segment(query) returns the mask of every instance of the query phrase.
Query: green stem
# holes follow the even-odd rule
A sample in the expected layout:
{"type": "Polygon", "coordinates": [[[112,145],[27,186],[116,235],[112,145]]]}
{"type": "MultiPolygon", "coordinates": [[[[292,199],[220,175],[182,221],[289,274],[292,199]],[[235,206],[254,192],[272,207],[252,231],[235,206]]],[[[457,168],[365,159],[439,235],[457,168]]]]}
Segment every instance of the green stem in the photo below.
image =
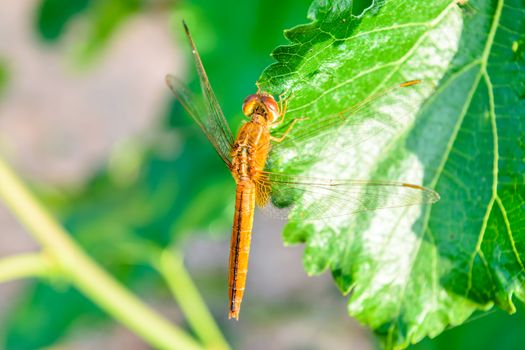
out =
{"type": "Polygon", "coordinates": [[[49,257],[58,264],[59,268],[72,283],[89,298],[156,348],[192,350],[203,349],[188,334],[177,328],[145,305],[93,261],[70,237],[63,227],[53,219],[30,193],[7,165],[0,158],[0,196],[20,221],[42,245],[49,257]]]}
{"type": "Polygon", "coordinates": [[[26,254],[20,254],[2,258],[0,261],[0,283],[12,280],[30,277],[41,277],[50,275],[53,269],[53,266],[43,253],[28,253],[26,254]]]}
{"type": "Polygon", "coordinates": [[[201,340],[207,349],[225,350],[230,348],[213,318],[206,306],[204,301],[184,266],[183,259],[180,253],[166,249],[160,254],[160,258],[156,266],[160,274],[164,277],[187,320],[188,323],[195,333],[201,340]]]}

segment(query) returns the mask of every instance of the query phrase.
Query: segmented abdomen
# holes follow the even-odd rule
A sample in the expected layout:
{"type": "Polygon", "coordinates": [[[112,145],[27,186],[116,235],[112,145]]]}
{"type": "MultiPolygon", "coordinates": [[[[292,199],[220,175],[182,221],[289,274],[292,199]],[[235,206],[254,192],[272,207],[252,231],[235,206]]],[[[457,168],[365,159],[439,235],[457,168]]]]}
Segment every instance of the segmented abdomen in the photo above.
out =
{"type": "Polygon", "coordinates": [[[229,280],[228,284],[229,288],[229,318],[238,318],[245,287],[248,264],[249,253],[255,203],[255,186],[253,182],[248,181],[245,183],[239,183],[236,192],[236,199],[234,219],[232,232],[229,265],[229,280]]]}

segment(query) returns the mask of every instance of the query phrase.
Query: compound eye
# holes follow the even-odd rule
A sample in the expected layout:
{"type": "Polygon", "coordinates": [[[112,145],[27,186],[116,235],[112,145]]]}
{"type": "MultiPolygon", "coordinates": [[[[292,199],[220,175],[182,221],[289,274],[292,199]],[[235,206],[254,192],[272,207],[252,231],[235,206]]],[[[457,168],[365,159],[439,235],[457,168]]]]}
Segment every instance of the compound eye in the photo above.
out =
{"type": "Polygon", "coordinates": [[[263,103],[266,108],[268,114],[268,118],[270,122],[275,122],[279,117],[279,108],[277,103],[273,97],[274,96],[268,95],[270,96],[265,96],[261,99],[263,103]]]}
{"type": "Polygon", "coordinates": [[[256,104],[257,106],[258,100],[258,96],[255,94],[251,94],[253,95],[250,95],[245,99],[243,103],[242,108],[243,113],[247,116],[251,116],[253,114],[256,104]]]}

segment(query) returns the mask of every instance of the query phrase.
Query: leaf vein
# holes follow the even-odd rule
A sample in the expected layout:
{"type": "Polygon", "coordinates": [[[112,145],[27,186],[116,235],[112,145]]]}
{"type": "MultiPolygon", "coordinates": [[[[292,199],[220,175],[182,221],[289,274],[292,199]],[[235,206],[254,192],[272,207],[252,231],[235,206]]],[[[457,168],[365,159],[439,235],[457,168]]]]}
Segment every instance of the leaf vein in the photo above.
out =
{"type": "Polygon", "coordinates": [[[492,197],[487,205],[487,209],[484,216],[475,249],[471,255],[469,263],[469,267],[467,287],[465,293],[466,298],[472,288],[473,268],[474,266],[475,258],[481,250],[481,245],[483,241],[489,217],[493,207],[495,201],[495,197],[492,197]]]}
{"type": "Polygon", "coordinates": [[[518,263],[523,271],[525,271],[525,267],[518,252],[511,228],[509,219],[508,218],[507,212],[499,196],[496,197],[496,202],[501,210],[502,214],[505,224],[510,241],[512,249],[518,263]]]}
{"type": "Polygon", "coordinates": [[[481,68],[480,72],[484,79],[487,85],[487,91],[489,99],[489,104],[491,121],[491,125],[493,136],[494,158],[493,163],[493,175],[492,194],[483,219],[481,228],[475,250],[472,254],[471,260],[469,265],[468,282],[467,290],[465,295],[467,296],[472,287],[472,280],[473,268],[475,257],[481,250],[481,245],[483,241],[490,215],[497,196],[498,166],[498,139],[496,119],[496,114],[494,104],[494,97],[492,84],[489,76],[487,70],[488,59],[493,45],[495,36],[498,26],[501,26],[500,21],[504,0],[497,1],[498,2],[485,47],[483,53],[481,61],[481,68]]]}
{"type": "MultiPolygon", "coordinates": [[[[337,85],[325,90],[315,98],[310,100],[309,102],[300,106],[300,107],[288,109],[288,113],[294,112],[302,110],[315,103],[324,96],[329,94],[333,91],[338,89],[352,82],[357,79],[367,75],[381,69],[386,68],[392,66],[397,66],[397,69],[392,71],[386,76],[391,77],[407,59],[411,57],[414,52],[428,36],[428,31],[416,41],[410,50],[409,50],[399,59],[390,63],[376,66],[367,70],[363,71],[349,79],[338,84],[337,85]]],[[[449,5],[435,19],[431,21],[428,27],[431,28],[435,27],[444,17],[453,6],[449,5]]],[[[383,79],[382,83],[377,85],[378,89],[387,79],[383,79]]]]}

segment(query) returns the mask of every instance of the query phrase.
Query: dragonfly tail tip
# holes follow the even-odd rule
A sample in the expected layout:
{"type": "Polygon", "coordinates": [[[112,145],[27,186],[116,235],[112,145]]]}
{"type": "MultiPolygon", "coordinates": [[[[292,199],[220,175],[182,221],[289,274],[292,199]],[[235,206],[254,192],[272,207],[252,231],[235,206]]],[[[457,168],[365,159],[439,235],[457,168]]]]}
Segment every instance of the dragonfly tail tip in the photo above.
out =
{"type": "Polygon", "coordinates": [[[237,312],[235,311],[230,311],[228,317],[228,319],[232,319],[232,318],[236,320],[237,322],[239,319],[239,314],[237,310],[237,312]]]}

